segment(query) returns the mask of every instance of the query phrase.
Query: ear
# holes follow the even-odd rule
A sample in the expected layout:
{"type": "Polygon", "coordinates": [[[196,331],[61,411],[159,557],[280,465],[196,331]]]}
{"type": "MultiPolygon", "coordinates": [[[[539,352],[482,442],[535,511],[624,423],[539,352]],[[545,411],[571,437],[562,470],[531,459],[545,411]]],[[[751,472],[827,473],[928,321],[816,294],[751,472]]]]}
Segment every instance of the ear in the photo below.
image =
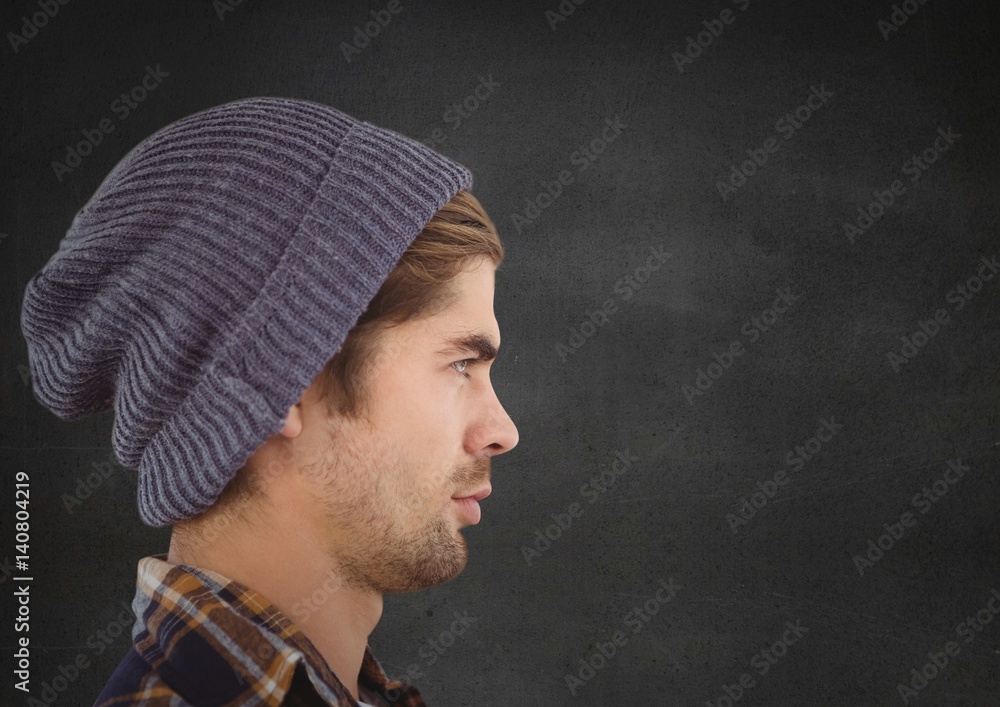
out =
{"type": "Polygon", "coordinates": [[[293,438],[297,436],[301,433],[303,422],[301,408],[301,403],[298,402],[290,406],[285,422],[284,426],[280,434],[289,438],[293,438]]]}

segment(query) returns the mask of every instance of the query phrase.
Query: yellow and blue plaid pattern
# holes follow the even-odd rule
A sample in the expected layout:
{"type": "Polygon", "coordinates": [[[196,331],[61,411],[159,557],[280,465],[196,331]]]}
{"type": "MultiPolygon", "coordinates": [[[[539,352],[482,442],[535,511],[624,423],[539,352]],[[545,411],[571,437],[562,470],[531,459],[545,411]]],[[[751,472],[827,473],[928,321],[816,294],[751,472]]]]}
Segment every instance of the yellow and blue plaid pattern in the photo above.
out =
{"type": "MultiPolygon", "coordinates": [[[[307,637],[290,620],[260,594],[212,571],[168,563],[165,553],[142,558],[138,564],[136,594],[132,605],[137,617],[132,646],[95,702],[95,707],[134,705],[149,707],[268,705],[331,705],[356,707],[357,703],[307,637]]],[[[415,686],[398,681],[390,681],[367,645],[358,682],[378,698],[378,706],[418,707],[426,705],[415,686]]]]}

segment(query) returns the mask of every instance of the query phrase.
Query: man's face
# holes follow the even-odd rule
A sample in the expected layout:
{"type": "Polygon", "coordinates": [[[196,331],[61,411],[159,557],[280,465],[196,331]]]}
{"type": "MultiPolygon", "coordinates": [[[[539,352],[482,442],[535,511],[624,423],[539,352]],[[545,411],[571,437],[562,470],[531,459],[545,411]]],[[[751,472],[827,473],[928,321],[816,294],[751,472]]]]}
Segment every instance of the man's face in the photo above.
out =
{"type": "Polygon", "coordinates": [[[494,265],[485,259],[473,269],[460,274],[452,284],[458,299],[441,313],[386,330],[367,385],[370,419],[327,418],[325,403],[317,402],[315,384],[302,396],[303,430],[292,442],[305,461],[300,464],[316,495],[308,510],[322,534],[317,540],[340,568],[349,584],[383,593],[409,591],[433,586],[457,576],[467,562],[467,547],[459,529],[479,521],[479,506],[471,497],[483,498],[490,490],[490,457],[511,450],[518,442],[518,431],[498,400],[489,379],[489,361],[468,361],[481,352],[453,347],[453,342],[477,335],[499,348],[499,329],[493,313],[494,265]]]}

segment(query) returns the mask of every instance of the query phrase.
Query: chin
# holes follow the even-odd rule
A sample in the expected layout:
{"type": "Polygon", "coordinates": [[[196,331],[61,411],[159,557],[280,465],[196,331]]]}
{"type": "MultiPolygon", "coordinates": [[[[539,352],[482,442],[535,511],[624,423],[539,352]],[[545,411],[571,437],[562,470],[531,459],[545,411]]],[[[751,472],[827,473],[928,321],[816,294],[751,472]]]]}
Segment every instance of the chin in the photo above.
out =
{"type": "Polygon", "coordinates": [[[468,559],[468,551],[463,539],[456,544],[450,547],[448,552],[436,554],[427,558],[417,566],[412,567],[408,577],[402,582],[403,588],[397,591],[414,591],[431,588],[455,579],[465,569],[468,559]]]}
{"type": "Polygon", "coordinates": [[[393,541],[381,544],[380,552],[373,552],[365,564],[369,567],[367,585],[383,594],[412,592],[430,588],[452,580],[462,572],[468,562],[468,550],[464,537],[457,531],[442,524],[418,537],[404,539],[397,536],[393,541]]]}

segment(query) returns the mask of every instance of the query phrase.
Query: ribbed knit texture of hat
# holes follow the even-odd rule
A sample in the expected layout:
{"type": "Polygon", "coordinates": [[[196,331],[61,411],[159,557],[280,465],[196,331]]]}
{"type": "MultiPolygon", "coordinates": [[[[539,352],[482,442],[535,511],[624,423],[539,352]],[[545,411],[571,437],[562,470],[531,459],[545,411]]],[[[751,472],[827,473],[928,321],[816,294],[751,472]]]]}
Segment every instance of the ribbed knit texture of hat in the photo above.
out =
{"type": "Polygon", "coordinates": [[[120,463],[138,471],[138,506],[143,523],[157,528],[197,515],[211,505],[248,457],[283,426],[289,409],[333,356],[403,254],[429,220],[457,192],[471,188],[473,178],[467,168],[400,134],[353,118],[327,105],[287,98],[257,97],[227,103],[184,117],[152,134],[123,157],[76,216],[54,255],[27,284],[21,310],[35,398],[62,420],[72,420],[115,408],[112,444],[120,463]]]}

